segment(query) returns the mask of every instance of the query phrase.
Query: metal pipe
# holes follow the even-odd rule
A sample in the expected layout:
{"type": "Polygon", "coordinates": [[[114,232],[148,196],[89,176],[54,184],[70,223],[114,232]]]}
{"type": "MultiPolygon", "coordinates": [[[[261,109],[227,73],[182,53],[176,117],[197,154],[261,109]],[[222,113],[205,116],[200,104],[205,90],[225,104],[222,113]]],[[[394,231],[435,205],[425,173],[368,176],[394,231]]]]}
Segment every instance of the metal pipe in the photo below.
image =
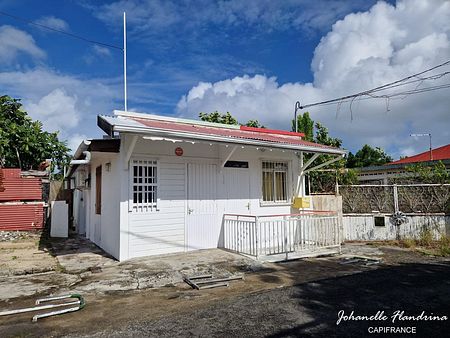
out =
{"type": "Polygon", "coordinates": [[[84,156],[85,154],[85,159],[81,160],[71,160],[70,165],[78,165],[89,164],[91,159],[91,153],[88,151],[83,151],[84,156]]]}
{"type": "Polygon", "coordinates": [[[12,310],[0,312],[0,316],[3,316],[15,314],[30,312],[47,309],[66,306],[71,305],[80,305],[80,300],[76,300],[78,301],[55,304],[50,304],[38,306],[27,308],[12,310]]]}
{"type": "Polygon", "coordinates": [[[127,110],[127,51],[126,30],[126,12],[123,12],[123,57],[124,77],[124,107],[125,113],[127,110]]]}
{"type": "Polygon", "coordinates": [[[299,101],[298,100],[295,104],[295,114],[294,112],[295,118],[295,122],[294,120],[295,126],[295,132],[298,132],[298,128],[297,113],[298,109],[302,109],[301,105],[299,101]]]}

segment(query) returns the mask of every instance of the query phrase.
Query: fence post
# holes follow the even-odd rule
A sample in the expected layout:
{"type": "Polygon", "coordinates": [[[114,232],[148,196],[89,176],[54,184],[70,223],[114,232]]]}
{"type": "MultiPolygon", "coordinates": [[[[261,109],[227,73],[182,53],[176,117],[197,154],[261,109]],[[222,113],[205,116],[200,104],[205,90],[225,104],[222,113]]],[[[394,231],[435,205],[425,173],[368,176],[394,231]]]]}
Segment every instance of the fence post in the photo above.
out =
{"type": "Polygon", "coordinates": [[[287,236],[287,216],[284,216],[283,219],[283,224],[284,230],[283,228],[284,234],[284,246],[285,256],[285,260],[288,260],[288,252],[287,245],[288,241],[287,236]]]}
{"type": "Polygon", "coordinates": [[[393,189],[394,205],[394,213],[395,213],[399,212],[398,195],[398,189],[397,184],[393,184],[393,189]]]}
{"type": "Polygon", "coordinates": [[[256,245],[256,250],[255,255],[257,260],[258,259],[259,243],[258,237],[258,233],[259,221],[258,216],[255,216],[255,229],[256,245]]]}

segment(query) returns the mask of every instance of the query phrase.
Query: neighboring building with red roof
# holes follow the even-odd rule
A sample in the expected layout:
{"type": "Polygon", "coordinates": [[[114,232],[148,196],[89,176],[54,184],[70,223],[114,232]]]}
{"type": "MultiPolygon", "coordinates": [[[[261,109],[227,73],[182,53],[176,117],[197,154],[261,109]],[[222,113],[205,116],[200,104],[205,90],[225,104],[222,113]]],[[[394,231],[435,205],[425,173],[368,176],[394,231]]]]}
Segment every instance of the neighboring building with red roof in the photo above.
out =
{"type": "Polygon", "coordinates": [[[406,173],[406,167],[414,164],[421,163],[425,165],[433,165],[441,160],[450,172],[450,144],[433,149],[431,152],[427,151],[411,156],[380,166],[373,166],[361,168],[358,173],[358,179],[361,184],[387,184],[389,178],[394,178],[406,173]]]}
{"type": "MultiPolygon", "coordinates": [[[[77,229],[92,241],[119,260],[135,257],[213,248],[223,245],[226,236],[224,228],[224,214],[253,219],[257,216],[277,215],[281,219],[287,215],[312,208],[310,196],[306,196],[305,176],[309,171],[318,169],[342,158],[347,151],[306,141],[302,133],[229,125],[139,113],[116,111],[114,116],[98,116],[97,125],[109,136],[103,140],[88,140],[81,143],[75,154],[67,175],[74,187],[74,219],[77,229]],[[316,165],[315,160],[322,154],[329,155],[332,160],[316,165]],[[307,158],[302,156],[307,153],[313,155],[307,158]]],[[[250,228],[246,228],[245,233],[234,234],[238,243],[248,239],[250,228]]],[[[244,220],[243,225],[248,226],[248,222],[244,220]]]]}
{"type": "Polygon", "coordinates": [[[389,165],[396,164],[400,164],[424,162],[444,160],[450,160],[450,144],[444,146],[436,148],[431,151],[427,151],[419,154],[403,158],[399,160],[389,163],[389,165]]]}

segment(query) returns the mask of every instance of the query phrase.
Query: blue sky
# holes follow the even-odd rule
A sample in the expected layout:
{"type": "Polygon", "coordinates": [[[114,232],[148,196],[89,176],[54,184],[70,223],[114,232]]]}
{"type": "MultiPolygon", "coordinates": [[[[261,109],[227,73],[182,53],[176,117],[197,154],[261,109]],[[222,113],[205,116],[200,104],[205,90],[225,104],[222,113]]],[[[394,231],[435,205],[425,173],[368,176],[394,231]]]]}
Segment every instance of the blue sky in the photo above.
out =
{"type": "MultiPolygon", "coordinates": [[[[145,0],[115,1],[62,1],[0,0],[0,10],[18,16],[91,39],[118,46],[122,45],[122,12],[126,10],[128,18],[128,51],[129,109],[157,114],[196,117],[199,111],[229,111],[240,120],[258,119],[271,128],[289,129],[295,101],[306,103],[352,93],[397,79],[449,59],[449,2],[417,0],[393,2],[323,0],[319,1],[294,0],[278,1],[261,0],[237,1],[165,1],[145,0]],[[417,25],[416,17],[429,17],[417,25]]],[[[122,70],[122,51],[87,43],[35,27],[0,15],[0,88],[2,93],[21,98],[32,117],[42,120],[47,130],[59,130],[73,148],[82,138],[101,136],[95,122],[97,113],[107,114],[123,107],[122,70]]],[[[448,143],[448,95],[439,94],[393,102],[385,103],[358,103],[353,120],[349,119],[348,107],[310,109],[312,117],[328,126],[332,135],[343,138],[345,147],[353,151],[367,143],[385,148],[396,157],[426,150],[426,142],[408,137],[411,132],[432,132],[436,145],[448,143]],[[433,118],[424,118],[419,109],[426,109],[433,118]]]]}

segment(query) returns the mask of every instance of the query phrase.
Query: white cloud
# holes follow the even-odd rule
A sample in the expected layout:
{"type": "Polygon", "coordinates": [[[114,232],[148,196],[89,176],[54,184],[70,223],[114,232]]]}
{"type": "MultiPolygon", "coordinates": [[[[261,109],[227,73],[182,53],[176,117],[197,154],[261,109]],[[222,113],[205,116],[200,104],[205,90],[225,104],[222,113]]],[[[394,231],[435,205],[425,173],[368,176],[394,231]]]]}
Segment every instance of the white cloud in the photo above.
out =
{"type": "Polygon", "coordinates": [[[99,45],[94,45],[93,48],[94,52],[99,55],[102,56],[111,56],[111,51],[107,47],[97,46],[99,45]]]}
{"type": "Polygon", "coordinates": [[[112,56],[109,48],[97,45],[93,45],[89,52],[83,56],[83,60],[88,64],[92,64],[94,62],[100,60],[104,62],[105,58],[109,58],[112,56]]]}
{"type": "Polygon", "coordinates": [[[37,68],[32,70],[20,71],[0,72],[0,88],[1,92],[16,98],[21,98],[25,109],[33,119],[42,121],[44,129],[48,131],[60,131],[60,139],[66,139],[73,149],[75,143],[86,136],[97,137],[102,134],[96,123],[96,118],[99,113],[107,113],[120,106],[118,101],[121,97],[121,83],[116,79],[85,78],[61,74],[47,68],[37,68]]]}
{"type": "Polygon", "coordinates": [[[59,30],[68,31],[69,29],[69,25],[63,20],[59,18],[52,16],[44,16],[35,21],[37,22],[36,23],[55,29],[59,30]]]}
{"type": "Polygon", "coordinates": [[[75,152],[82,141],[88,139],[93,138],[91,137],[93,136],[89,137],[84,134],[75,133],[71,135],[70,136],[67,146],[71,149],[72,153],[76,153],[75,152]]]}
{"type": "Polygon", "coordinates": [[[30,103],[24,107],[33,118],[41,121],[46,127],[47,130],[56,131],[63,129],[69,129],[77,126],[80,118],[80,113],[76,108],[77,99],[76,95],[72,96],[68,95],[64,90],[57,88],[52,91],[43,97],[36,103],[30,103]]]}
{"type": "Polygon", "coordinates": [[[111,25],[120,21],[122,13],[126,11],[130,25],[140,32],[150,32],[183,25],[183,31],[210,24],[235,26],[242,25],[252,26],[272,30],[300,29],[313,30],[320,30],[327,29],[338,18],[358,7],[368,5],[351,3],[351,1],[333,0],[312,1],[308,0],[275,1],[269,0],[232,0],[219,2],[206,0],[193,2],[189,0],[179,1],[147,0],[121,0],[99,6],[88,5],[96,16],[106,23],[111,25]]]}
{"type": "MultiPolygon", "coordinates": [[[[315,80],[311,83],[296,83],[278,84],[275,78],[269,78],[263,75],[237,77],[213,83],[201,83],[192,89],[177,103],[180,115],[196,117],[199,111],[229,111],[242,120],[257,119],[270,127],[289,128],[296,100],[304,104],[315,102],[361,91],[416,73],[450,59],[450,2],[431,0],[397,1],[396,7],[380,1],[367,12],[350,14],[334,24],[332,30],[324,37],[316,48],[311,64],[315,80]]],[[[351,121],[349,103],[343,103],[339,110],[336,106],[314,107],[308,109],[315,120],[323,122],[335,136],[342,137],[346,146],[352,149],[358,148],[365,143],[386,148],[396,155],[426,150],[426,145],[409,137],[409,133],[419,131],[432,132],[435,144],[446,144],[450,138],[448,107],[450,103],[447,89],[420,94],[397,100],[355,100],[352,105],[353,117],[351,121]],[[385,111],[388,103],[389,111],[385,111]]],[[[425,82],[420,87],[448,83],[448,75],[439,80],[425,82]]],[[[448,66],[435,72],[450,71],[448,66]]]]}
{"type": "Polygon", "coordinates": [[[32,36],[25,32],[8,25],[0,26],[0,62],[6,63],[10,63],[16,59],[19,54],[27,54],[35,58],[40,59],[45,58],[46,54],[43,50],[36,45],[35,41],[32,36]]]}

